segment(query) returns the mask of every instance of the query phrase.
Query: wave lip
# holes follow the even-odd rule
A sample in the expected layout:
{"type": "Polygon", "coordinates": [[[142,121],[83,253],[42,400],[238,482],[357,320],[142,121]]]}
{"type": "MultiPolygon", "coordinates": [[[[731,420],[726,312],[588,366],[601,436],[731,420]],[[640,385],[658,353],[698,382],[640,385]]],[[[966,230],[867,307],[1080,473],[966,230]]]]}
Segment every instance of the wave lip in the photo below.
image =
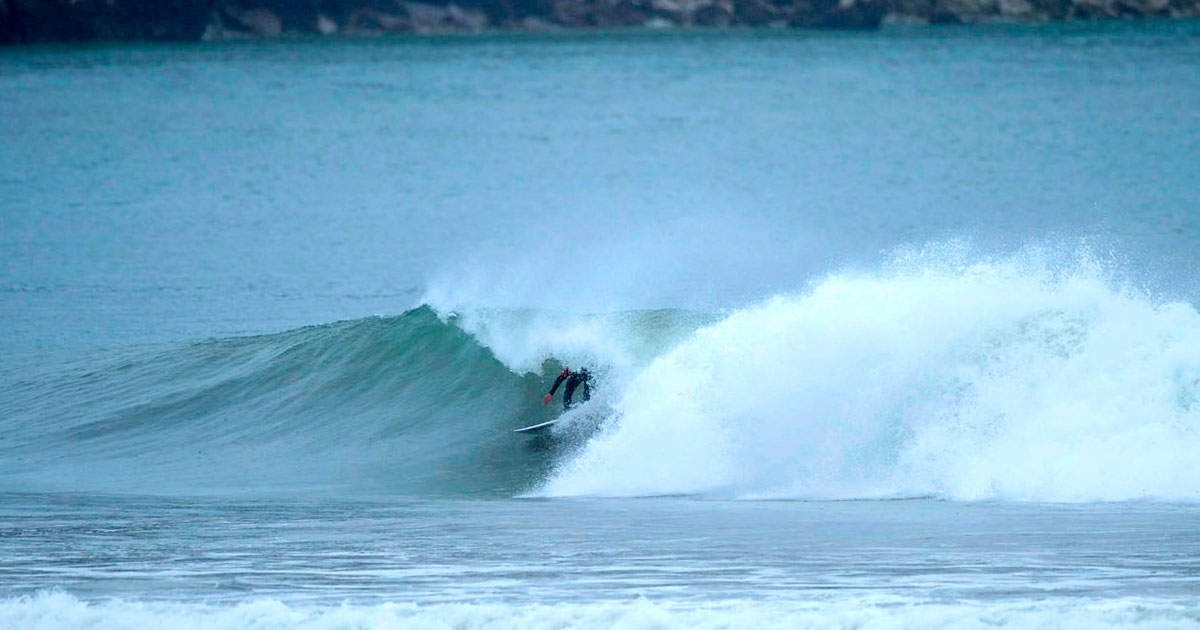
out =
{"type": "Polygon", "coordinates": [[[929,495],[962,500],[1094,501],[1099,500],[1200,500],[1200,315],[1191,304],[1155,302],[1137,293],[1119,290],[1086,258],[1057,271],[1034,255],[972,264],[921,260],[903,262],[877,274],[840,274],[824,279],[805,294],[778,296],[730,315],[655,360],[631,382],[614,405],[618,417],[578,457],[560,466],[538,494],[622,496],[697,494],[751,498],[855,498],[929,495]]]}

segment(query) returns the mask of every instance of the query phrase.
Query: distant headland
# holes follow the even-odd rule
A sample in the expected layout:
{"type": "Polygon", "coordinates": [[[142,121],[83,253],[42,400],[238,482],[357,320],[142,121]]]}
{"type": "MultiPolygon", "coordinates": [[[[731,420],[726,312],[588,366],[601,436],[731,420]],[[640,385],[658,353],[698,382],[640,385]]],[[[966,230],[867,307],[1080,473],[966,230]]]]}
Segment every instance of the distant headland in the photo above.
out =
{"type": "Polygon", "coordinates": [[[705,27],[731,26],[840,29],[875,29],[888,22],[940,24],[969,24],[995,22],[1028,22],[1133,18],[1184,18],[1200,16],[1200,0],[419,0],[0,0],[0,44],[107,40],[190,41],[325,35],[366,36],[408,32],[427,33],[496,30],[538,31],[559,29],[686,26],[705,27]]]}

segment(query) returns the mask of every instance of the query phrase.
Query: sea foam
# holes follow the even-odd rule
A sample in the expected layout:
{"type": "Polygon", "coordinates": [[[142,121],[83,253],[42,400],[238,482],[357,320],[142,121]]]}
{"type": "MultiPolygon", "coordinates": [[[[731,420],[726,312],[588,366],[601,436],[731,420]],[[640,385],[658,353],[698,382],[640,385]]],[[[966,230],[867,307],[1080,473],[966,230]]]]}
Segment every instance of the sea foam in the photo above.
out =
{"type": "Polygon", "coordinates": [[[576,457],[564,463],[536,494],[628,496],[695,493],[752,498],[839,498],[931,496],[968,500],[989,499],[1055,501],[1200,499],[1200,315],[1192,304],[1159,301],[1120,286],[1093,260],[1082,254],[1066,265],[1050,263],[1055,258],[1033,250],[1001,260],[967,262],[958,254],[911,254],[876,273],[838,273],[816,282],[805,292],[772,297],[700,330],[627,380],[605,429],[576,457]]]}
{"type": "Polygon", "coordinates": [[[641,629],[757,627],[764,630],[809,627],[829,628],[960,629],[1007,627],[1093,630],[1106,628],[1191,629],[1200,627],[1200,609],[1192,605],[1140,599],[1097,601],[1055,600],[1037,603],[945,603],[899,598],[806,602],[730,601],[703,604],[639,599],[617,602],[528,605],[447,603],[426,605],[387,603],[371,605],[298,605],[267,599],[234,604],[191,604],[116,600],[89,604],[61,591],[0,601],[0,626],[30,630],[126,630],[169,627],[178,630],[339,630],[440,629],[481,630],[508,628],[549,629],[560,628],[637,630],[641,629]]]}

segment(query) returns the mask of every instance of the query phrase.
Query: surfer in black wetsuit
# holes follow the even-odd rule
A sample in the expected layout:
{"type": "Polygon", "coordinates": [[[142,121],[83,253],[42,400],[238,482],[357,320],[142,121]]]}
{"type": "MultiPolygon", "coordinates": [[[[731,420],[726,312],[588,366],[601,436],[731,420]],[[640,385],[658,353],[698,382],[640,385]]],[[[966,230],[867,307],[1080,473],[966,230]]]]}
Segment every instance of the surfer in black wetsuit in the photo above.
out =
{"type": "Polygon", "coordinates": [[[570,409],[573,396],[577,388],[582,385],[581,400],[586,401],[590,399],[590,391],[591,375],[585,367],[576,372],[572,372],[568,368],[564,368],[555,381],[549,392],[543,397],[542,404],[549,404],[560,385],[565,381],[565,386],[563,396],[564,411],[570,409]]]}

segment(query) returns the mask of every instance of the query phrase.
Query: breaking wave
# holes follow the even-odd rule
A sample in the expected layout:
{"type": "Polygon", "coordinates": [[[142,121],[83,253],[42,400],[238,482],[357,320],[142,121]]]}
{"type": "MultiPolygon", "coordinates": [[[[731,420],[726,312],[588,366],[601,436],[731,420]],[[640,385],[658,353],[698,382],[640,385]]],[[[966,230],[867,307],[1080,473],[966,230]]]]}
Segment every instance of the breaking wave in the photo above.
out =
{"type": "Polygon", "coordinates": [[[1139,293],[1115,289],[1100,266],[1083,255],[1065,266],[1051,266],[1052,256],[1033,251],[1004,260],[969,263],[954,248],[909,254],[881,273],[831,275],[801,294],[776,296],[700,330],[635,376],[614,404],[615,417],[578,457],[564,463],[538,493],[546,495],[603,495],[710,494],[741,497],[818,498],[933,496],[970,500],[989,499],[1067,501],[1200,498],[1200,315],[1191,304],[1157,302],[1139,293]]]}
{"type": "Polygon", "coordinates": [[[128,602],[119,600],[91,605],[64,593],[48,593],[37,596],[0,601],[0,625],[31,630],[68,630],[76,628],[128,629],[158,627],[230,630],[260,628],[330,629],[335,628],[456,628],[485,630],[492,628],[720,628],[741,627],[778,628],[815,627],[835,629],[867,627],[985,629],[999,627],[1085,629],[1121,628],[1192,629],[1200,626],[1200,610],[1196,606],[1132,598],[1096,602],[1051,600],[1035,603],[966,604],[895,598],[822,602],[739,601],[707,603],[654,602],[643,599],[625,602],[543,605],[476,604],[397,604],[322,606],[289,605],[275,600],[261,600],[232,605],[128,602]]]}
{"type": "Polygon", "coordinates": [[[1067,259],[1032,250],[1008,258],[974,261],[951,246],[900,255],[884,270],[827,275],[797,293],[780,295],[726,314],[666,310],[579,314],[431,302],[398,316],[345,321],[272,335],[114,350],[20,369],[0,367],[0,489],[207,493],[322,490],[415,495],[473,494],[551,496],[696,494],[715,497],[828,499],[927,496],[967,500],[1200,500],[1200,316],[1195,307],[1124,288],[1085,254],[1067,259]],[[545,436],[529,439],[511,430],[555,417],[555,408],[540,405],[540,395],[563,365],[589,365],[597,376],[596,397],[545,436]]]}

